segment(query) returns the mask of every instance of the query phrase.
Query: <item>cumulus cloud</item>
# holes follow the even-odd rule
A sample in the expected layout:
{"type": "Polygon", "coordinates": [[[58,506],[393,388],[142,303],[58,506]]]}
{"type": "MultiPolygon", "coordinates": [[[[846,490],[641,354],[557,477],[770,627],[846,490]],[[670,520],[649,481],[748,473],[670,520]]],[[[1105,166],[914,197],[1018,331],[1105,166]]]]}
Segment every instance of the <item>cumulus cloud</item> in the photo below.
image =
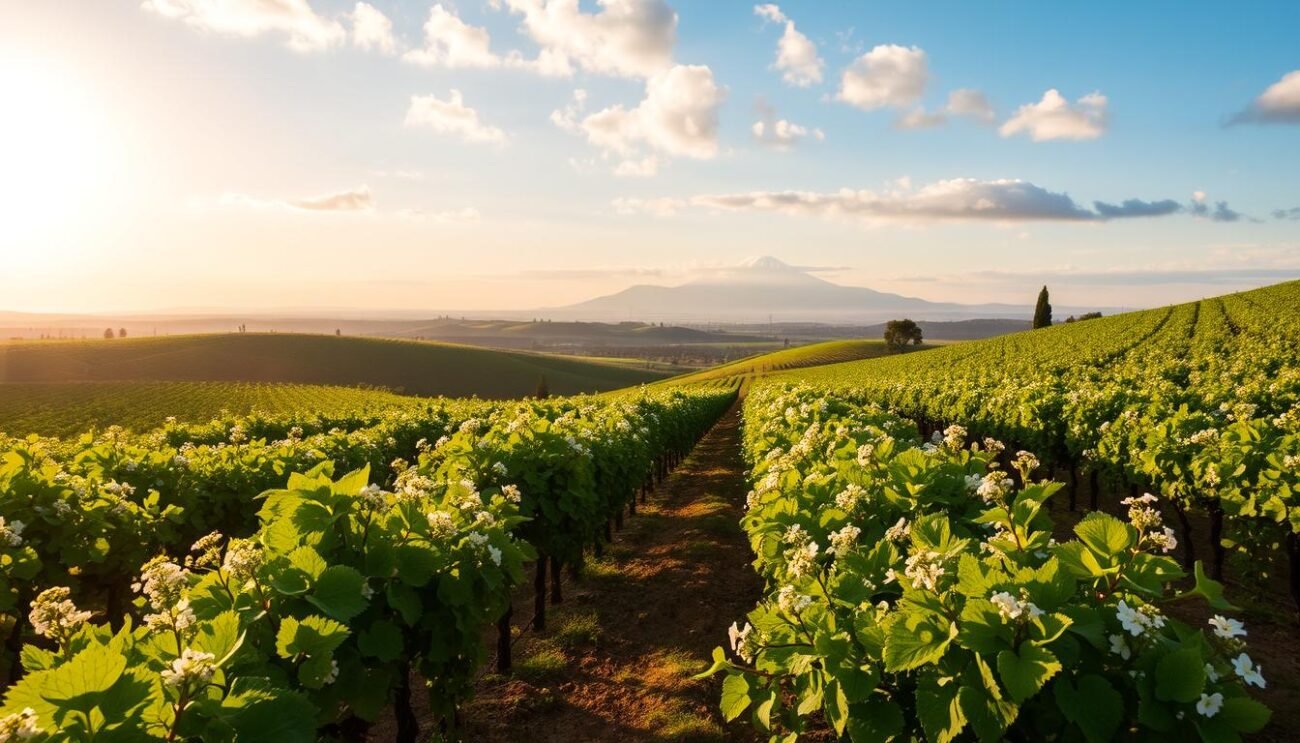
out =
{"type": "Polygon", "coordinates": [[[809,128],[778,117],[775,109],[760,100],[755,107],[761,118],[750,127],[755,140],[760,144],[779,150],[788,150],[803,139],[810,137],[818,141],[824,141],[825,133],[819,128],[809,128]]]}
{"type": "Polygon", "coordinates": [[[315,12],[306,0],[165,0],[144,0],[141,7],[167,18],[178,20],[203,31],[248,38],[271,34],[283,36],[287,45],[295,51],[304,52],[318,51],[343,43],[348,35],[344,27],[339,21],[327,18],[315,12]]]}
{"type": "Polygon", "coordinates": [[[351,25],[351,37],[353,45],[361,49],[377,51],[384,54],[395,54],[397,49],[397,42],[394,36],[392,23],[390,19],[375,7],[364,2],[358,2],[350,15],[351,25]]]}
{"type": "Polygon", "coordinates": [[[1094,201],[1094,208],[1099,216],[1105,219],[1166,216],[1182,211],[1183,207],[1178,201],[1168,199],[1157,201],[1145,201],[1138,199],[1128,199],[1117,205],[1099,201],[1094,201]]]}
{"type": "Polygon", "coordinates": [[[440,4],[431,6],[429,16],[423,27],[425,46],[407,52],[403,57],[408,62],[425,66],[455,68],[487,68],[501,66],[502,59],[490,50],[490,35],[486,29],[469,25],[459,18],[456,13],[440,4]]]}
{"type": "Polygon", "coordinates": [[[896,118],[894,125],[898,129],[913,130],[937,127],[947,123],[948,115],[942,111],[928,112],[922,107],[919,106],[896,118]]]}
{"type": "Polygon", "coordinates": [[[1234,116],[1228,123],[1287,124],[1300,124],[1300,69],[1285,74],[1278,82],[1271,85],[1244,110],[1234,116]]]}
{"type": "Polygon", "coordinates": [[[412,97],[405,119],[405,126],[428,128],[440,134],[455,136],[465,142],[476,143],[501,144],[506,140],[506,135],[501,129],[482,123],[476,110],[465,105],[460,90],[452,89],[448,98],[444,101],[433,95],[422,96],[416,95],[412,97]]]}
{"type": "Polygon", "coordinates": [[[966,117],[981,123],[990,124],[995,118],[995,114],[992,104],[981,90],[963,88],[954,90],[949,93],[946,109],[947,113],[954,116],[966,117]]]}
{"type": "Polygon", "coordinates": [[[1032,103],[1021,106],[1012,117],[1002,124],[999,131],[1004,138],[1026,133],[1033,141],[1064,140],[1090,140],[1098,138],[1105,132],[1107,125],[1107,98],[1098,92],[1093,92],[1078,99],[1074,104],[1070,104],[1056,89],[1048,89],[1038,103],[1032,103]]]}
{"type": "Polygon", "coordinates": [[[770,22],[784,24],[784,30],[778,42],[774,68],[782,72],[782,77],[787,83],[800,87],[822,83],[824,62],[818,55],[816,45],[805,35],[797,30],[795,24],[774,4],[754,5],[754,13],[770,22]]]}
{"type": "MultiPolygon", "coordinates": [[[[577,108],[552,113],[552,121],[563,128],[574,126],[586,135],[589,142],[602,150],[628,158],[643,156],[642,149],[647,148],[669,155],[706,159],[714,157],[718,149],[718,110],[723,99],[723,91],[715,82],[708,66],[677,65],[647,80],[645,97],[637,107],[628,109],[621,105],[606,108],[577,121],[577,108]]],[[[583,100],[575,99],[574,104],[581,104],[583,100]]]]}
{"type": "Polygon", "coordinates": [[[522,16],[522,31],[540,47],[538,66],[545,69],[562,70],[574,67],[593,73],[623,77],[648,78],[667,70],[672,64],[672,53],[676,38],[677,14],[662,0],[597,0],[600,8],[596,13],[585,13],[580,9],[578,0],[499,0],[510,10],[522,16]]]}
{"type": "Polygon", "coordinates": [[[953,117],[969,118],[984,124],[991,124],[995,115],[991,104],[983,92],[973,89],[957,89],[949,93],[947,104],[940,110],[928,111],[922,106],[918,106],[899,116],[894,123],[895,128],[910,130],[932,128],[946,124],[953,117]]]}
{"type": "Polygon", "coordinates": [[[929,77],[926,53],[918,47],[906,47],[895,45],[880,45],[859,57],[842,72],[840,88],[837,95],[837,99],[865,110],[871,110],[888,107],[905,108],[914,105],[923,95],[929,77]]]}
{"type": "Polygon", "coordinates": [[[823,131],[819,129],[810,129],[783,119],[776,119],[771,121],[759,120],[752,125],[752,132],[756,140],[762,144],[781,150],[787,150],[800,141],[810,136],[819,141],[825,140],[825,136],[823,131]]]}

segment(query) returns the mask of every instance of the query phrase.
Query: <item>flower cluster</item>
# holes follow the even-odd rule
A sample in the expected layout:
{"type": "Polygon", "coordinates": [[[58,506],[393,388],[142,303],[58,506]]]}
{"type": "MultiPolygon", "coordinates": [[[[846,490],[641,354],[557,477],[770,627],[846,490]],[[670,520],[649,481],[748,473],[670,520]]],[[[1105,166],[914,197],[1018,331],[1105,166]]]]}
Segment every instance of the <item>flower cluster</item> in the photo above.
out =
{"type": "Polygon", "coordinates": [[[1116,608],[1116,616],[1122,628],[1133,636],[1137,637],[1151,631],[1165,627],[1165,618],[1153,607],[1130,607],[1125,600],[1120,600],[1116,608]]]}
{"type": "Polygon", "coordinates": [[[1003,618],[1009,620],[1018,620],[1023,617],[1032,619],[1041,616],[1044,612],[1029,600],[1023,589],[1019,598],[1006,591],[996,592],[990,596],[990,602],[994,604],[1003,618]]]}
{"type": "Polygon", "coordinates": [[[12,741],[21,741],[28,740],[44,732],[38,725],[38,716],[32,708],[27,707],[19,711],[0,718],[0,743],[8,743],[12,741]]]}
{"type": "Polygon", "coordinates": [[[40,636],[55,640],[61,647],[91,618],[92,612],[78,610],[70,598],[70,589],[66,587],[52,587],[41,592],[32,603],[28,619],[34,632],[40,636]]]}
{"type": "Polygon", "coordinates": [[[8,521],[2,516],[0,516],[0,546],[17,547],[22,545],[23,541],[21,535],[26,525],[21,521],[16,520],[8,521]]]}
{"type": "Polygon", "coordinates": [[[207,683],[211,678],[215,670],[215,655],[186,647],[179,658],[174,659],[170,667],[162,671],[160,675],[164,684],[169,687],[191,690],[196,686],[200,686],[207,683]]]}

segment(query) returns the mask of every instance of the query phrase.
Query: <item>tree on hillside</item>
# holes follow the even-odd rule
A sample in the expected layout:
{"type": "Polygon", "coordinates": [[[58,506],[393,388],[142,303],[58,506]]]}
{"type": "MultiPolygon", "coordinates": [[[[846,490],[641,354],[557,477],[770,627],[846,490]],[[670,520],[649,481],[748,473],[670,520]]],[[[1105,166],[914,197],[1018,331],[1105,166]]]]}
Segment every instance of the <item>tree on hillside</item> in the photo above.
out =
{"type": "Polygon", "coordinates": [[[112,339],[116,336],[112,328],[107,328],[104,332],[103,337],[106,339],[112,339]]]}
{"type": "Polygon", "coordinates": [[[123,338],[127,337],[127,332],[125,328],[120,328],[117,333],[117,338],[123,338]]]}
{"type": "Polygon", "coordinates": [[[1039,293],[1035,309],[1032,327],[1036,329],[1047,327],[1052,325],[1052,309],[1049,300],[1049,293],[1047,287],[1044,285],[1039,293]]]}
{"type": "Polygon", "coordinates": [[[542,374],[535,389],[534,398],[543,399],[550,397],[549,387],[545,375],[542,374]]]}
{"type": "Polygon", "coordinates": [[[919,345],[922,341],[922,331],[916,323],[908,318],[900,320],[892,320],[887,323],[884,334],[884,340],[887,347],[891,352],[899,353],[906,350],[907,345],[919,345]]]}
{"type": "Polygon", "coordinates": [[[1075,322],[1101,318],[1103,316],[1101,312],[1089,312],[1079,315],[1077,318],[1072,315],[1067,318],[1065,322],[1067,323],[1071,323],[1075,322]]]}

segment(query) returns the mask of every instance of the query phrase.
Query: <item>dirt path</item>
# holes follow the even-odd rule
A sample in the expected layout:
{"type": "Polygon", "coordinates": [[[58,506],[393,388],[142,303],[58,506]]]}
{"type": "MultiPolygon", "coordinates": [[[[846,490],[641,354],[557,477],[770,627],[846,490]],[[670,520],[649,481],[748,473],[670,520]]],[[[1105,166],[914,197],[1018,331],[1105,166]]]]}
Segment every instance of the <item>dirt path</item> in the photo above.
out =
{"type": "Polygon", "coordinates": [[[523,634],[515,648],[515,669],[511,677],[487,676],[461,718],[465,741],[702,741],[753,740],[744,724],[724,725],[717,710],[718,680],[692,681],[689,676],[703,669],[713,648],[725,642],[725,628],[754,607],[762,586],[750,563],[752,556],[738,523],[747,491],[739,444],[739,407],[728,412],[615,538],[602,559],[589,562],[582,580],[566,582],[564,603],[551,607],[546,632],[523,634]]]}

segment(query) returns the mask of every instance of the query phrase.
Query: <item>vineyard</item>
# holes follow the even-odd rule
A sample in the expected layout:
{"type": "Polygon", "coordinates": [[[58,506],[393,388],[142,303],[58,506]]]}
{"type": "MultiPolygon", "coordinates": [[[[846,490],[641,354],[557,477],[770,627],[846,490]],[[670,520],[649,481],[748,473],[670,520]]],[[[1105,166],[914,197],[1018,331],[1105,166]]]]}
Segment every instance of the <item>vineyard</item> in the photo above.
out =
{"type": "MultiPolygon", "coordinates": [[[[630,695],[643,663],[699,639],[707,644],[667,693],[703,690],[721,702],[719,721],[625,720],[628,739],[992,740],[1239,739],[1295,719],[1294,675],[1264,674],[1284,661],[1269,655],[1256,619],[1291,622],[1300,596],[1300,283],[883,358],[883,344],[868,340],[789,349],[661,382],[585,396],[510,401],[409,397],[349,388],[208,381],[25,385],[26,402],[4,402],[23,428],[0,440],[0,612],[5,616],[0,740],[452,740],[493,725],[464,715],[473,697],[510,688],[512,708],[562,740],[564,709],[581,725],[613,724],[601,710],[556,698],[556,689],[596,689],[593,673],[630,695]],[[743,533],[713,528],[712,538],[748,543],[756,584],[748,617],[718,616],[707,604],[653,613],[692,629],[652,628],[598,648],[554,688],[493,686],[483,678],[511,678],[518,641],[549,647],[563,593],[578,585],[595,602],[625,521],[669,501],[677,514],[720,513],[730,504],[709,501],[673,470],[708,432],[712,456],[748,497],[734,497],[743,533]],[[84,387],[81,424],[52,401],[68,386],[84,387]],[[127,424],[84,433],[99,416],[127,424]]],[[[695,541],[656,547],[666,578],[645,554],[619,595],[627,626],[652,615],[635,596],[703,599],[731,552],[710,552],[700,529],[657,521],[641,537],[695,541]]],[[[119,366],[148,363],[120,349],[119,366]]]]}
{"type": "Polygon", "coordinates": [[[134,430],[151,430],[170,418],[189,423],[203,422],[229,415],[246,415],[257,411],[270,415],[316,414],[340,416],[422,404],[420,400],[383,391],[335,386],[238,382],[121,382],[45,383],[17,383],[0,385],[0,430],[16,434],[34,433],[49,436],[74,436],[92,428],[119,426],[134,430]]]}

